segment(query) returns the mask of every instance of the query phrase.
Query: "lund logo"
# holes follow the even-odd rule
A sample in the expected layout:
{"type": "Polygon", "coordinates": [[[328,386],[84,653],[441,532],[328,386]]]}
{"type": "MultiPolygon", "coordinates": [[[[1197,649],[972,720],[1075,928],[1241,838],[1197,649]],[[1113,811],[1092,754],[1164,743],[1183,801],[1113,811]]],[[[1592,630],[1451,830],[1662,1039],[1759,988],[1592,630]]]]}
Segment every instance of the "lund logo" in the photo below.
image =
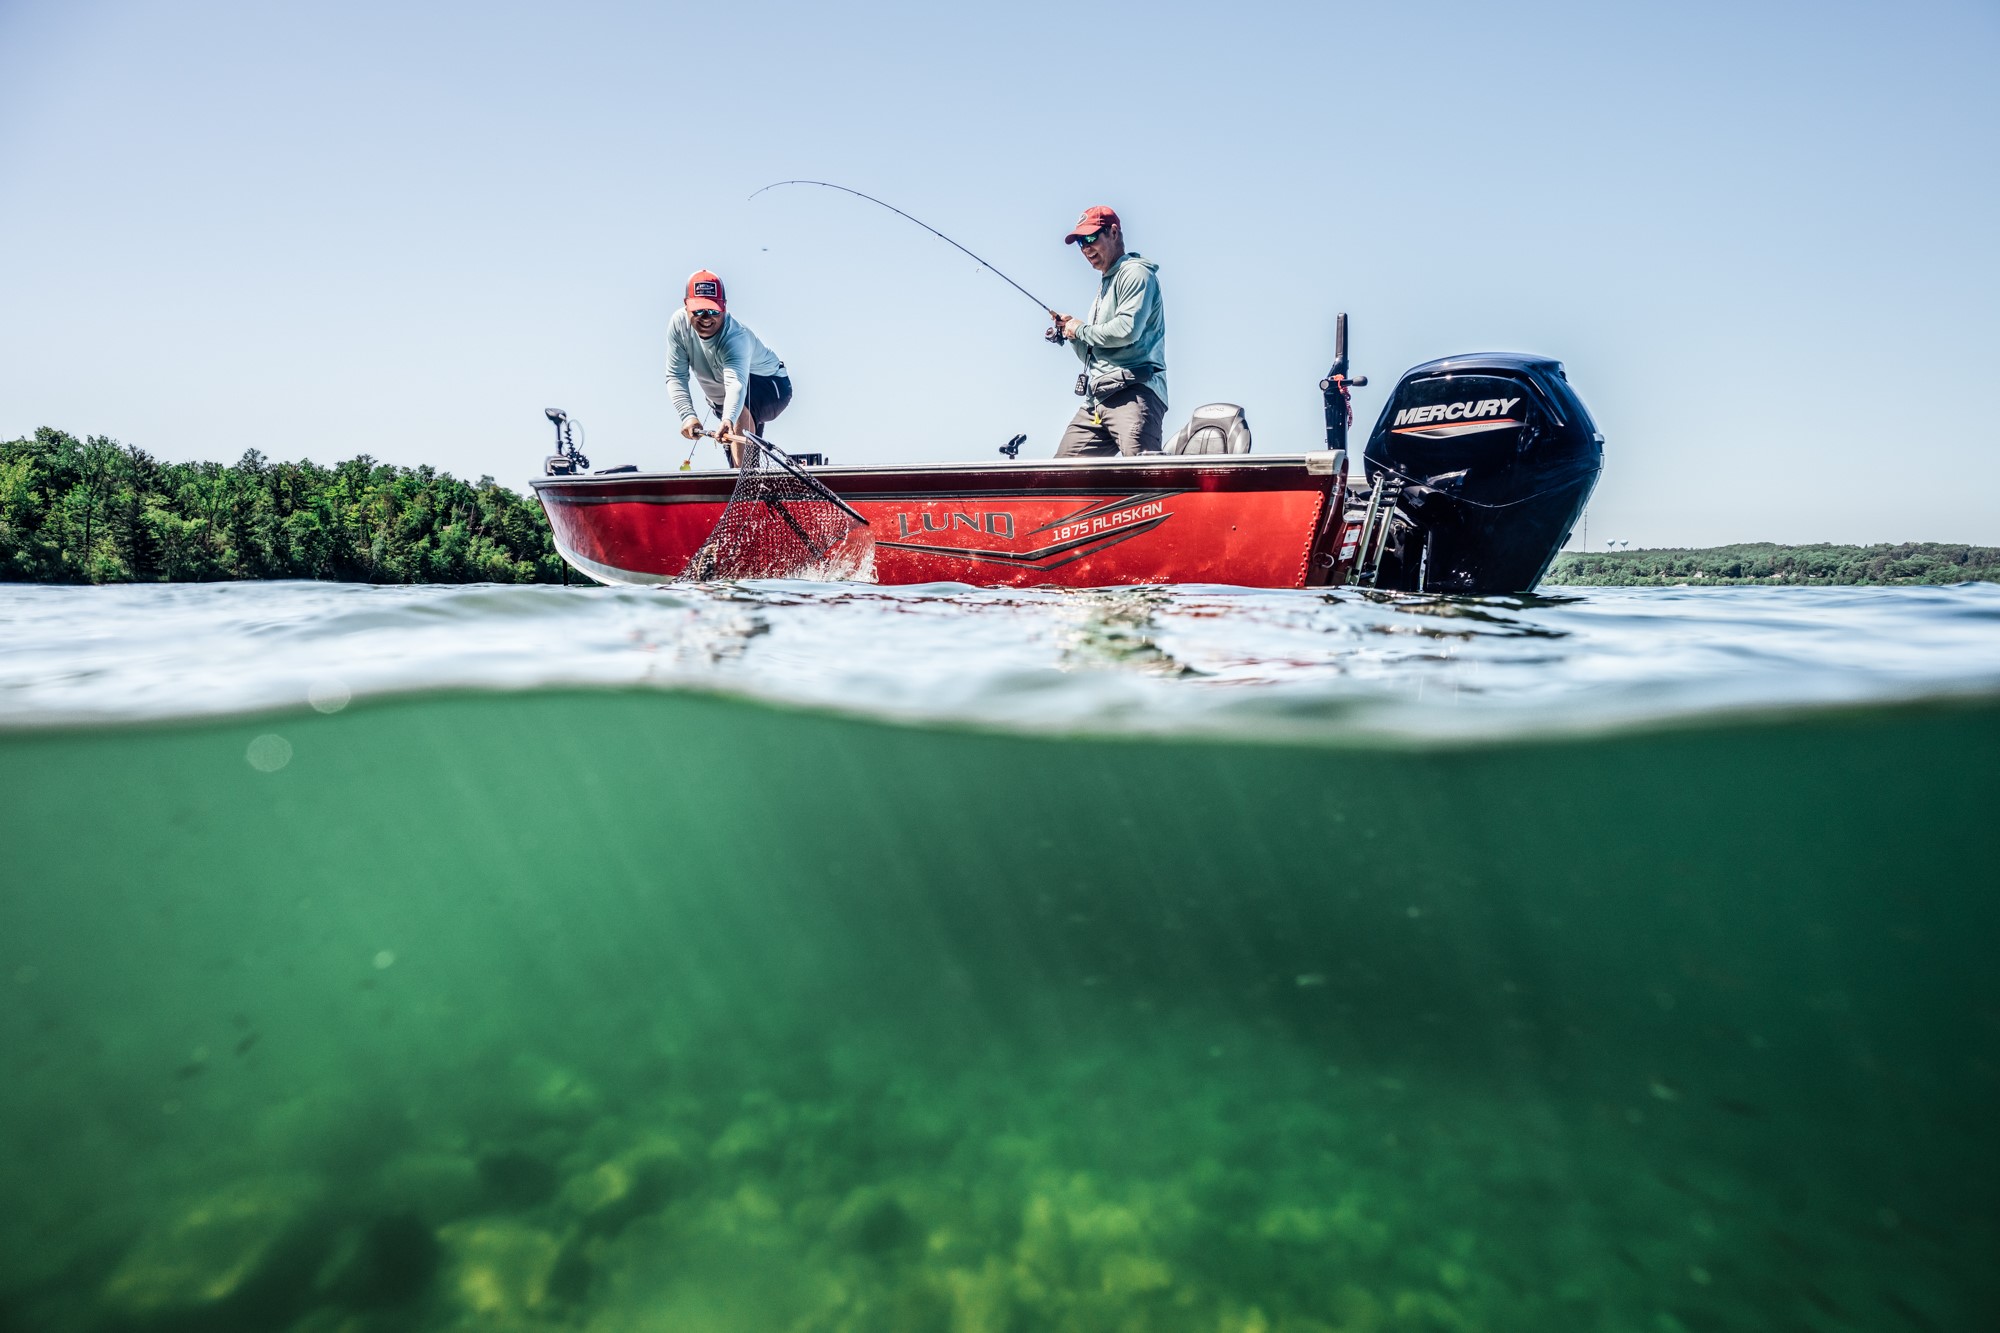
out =
{"type": "MultiPolygon", "coordinates": [[[[961,546],[878,538],[878,548],[973,560],[1047,571],[1081,559],[1103,549],[1151,531],[1170,520],[1174,512],[1165,504],[1176,492],[1152,491],[1127,494],[1104,502],[1090,503],[1020,534],[1024,539],[1043,538],[1045,543],[1028,549],[998,549],[983,545],[961,546]]],[[[1015,540],[1017,531],[1016,514],[1006,511],[932,513],[896,512],[896,538],[904,539],[925,534],[964,530],[1015,540]]]]}
{"type": "Polygon", "coordinates": [[[960,512],[949,514],[950,523],[946,523],[945,516],[926,513],[915,515],[900,511],[896,516],[899,537],[907,537],[919,530],[911,527],[911,518],[920,518],[921,531],[934,532],[963,528],[976,532],[983,532],[1011,539],[1015,534],[1013,514],[1005,512],[988,512],[975,515],[960,512]]]}
{"type": "Polygon", "coordinates": [[[1489,417],[1504,417],[1521,399],[1516,397],[1507,399],[1491,399],[1407,408],[1398,412],[1391,425],[1397,427],[1435,422],[1474,420],[1489,417]]]}

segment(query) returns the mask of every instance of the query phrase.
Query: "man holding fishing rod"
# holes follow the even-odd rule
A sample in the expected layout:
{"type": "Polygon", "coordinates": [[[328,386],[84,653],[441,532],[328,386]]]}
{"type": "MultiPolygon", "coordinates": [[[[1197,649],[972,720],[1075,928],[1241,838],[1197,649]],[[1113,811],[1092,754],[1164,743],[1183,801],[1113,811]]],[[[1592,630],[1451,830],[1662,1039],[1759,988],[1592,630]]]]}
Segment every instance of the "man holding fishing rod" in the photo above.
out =
{"type": "Polygon", "coordinates": [[[727,313],[724,285],[715,273],[700,269],[688,279],[683,307],[670,319],[666,375],[683,438],[694,440],[704,433],[688,385],[690,375],[698,381],[720,423],[715,435],[731,466],[743,466],[744,433],[762,435],[765,424],[786,410],[793,392],[785,365],[748,327],[727,313]]]}
{"type": "Polygon", "coordinates": [[[1103,277],[1087,321],[1059,313],[995,266],[948,235],[880,198],[825,180],[797,179],[774,182],[751,194],[752,198],[782,186],[811,186],[835,190],[869,202],[898,215],[965,254],[1050,315],[1054,325],[1044,335],[1053,343],[1069,342],[1086,368],[1076,391],[1087,400],[1061,438],[1056,457],[1127,455],[1160,452],[1167,399],[1164,359],[1165,318],[1156,265],[1124,247],[1120,218],[1110,207],[1088,207],[1064,241],[1079,244],[1084,256],[1103,277]]]}
{"type": "Polygon", "coordinates": [[[1085,366],[1076,391],[1087,399],[1063,434],[1056,454],[1058,458],[1160,453],[1167,396],[1164,361],[1165,314],[1154,263],[1125,248],[1120,220],[1114,210],[1100,206],[1086,209],[1064,242],[1078,244],[1086,260],[1103,276],[1087,321],[1050,311],[1055,323],[1046,336],[1068,342],[1085,366]]]}

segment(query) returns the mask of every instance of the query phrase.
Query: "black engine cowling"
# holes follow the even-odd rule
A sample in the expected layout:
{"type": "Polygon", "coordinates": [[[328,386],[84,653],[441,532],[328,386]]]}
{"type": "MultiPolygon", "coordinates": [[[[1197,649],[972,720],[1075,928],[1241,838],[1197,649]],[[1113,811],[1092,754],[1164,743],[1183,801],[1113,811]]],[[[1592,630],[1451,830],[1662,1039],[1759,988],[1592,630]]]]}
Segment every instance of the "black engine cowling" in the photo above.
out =
{"type": "Polygon", "coordinates": [[[1367,581],[1387,589],[1473,594],[1528,592],[1539,581],[1590,497],[1602,464],[1603,439],[1556,360],[1520,354],[1494,353],[1443,358],[1406,371],[1373,429],[1364,452],[1365,474],[1379,496],[1388,533],[1367,581]]]}

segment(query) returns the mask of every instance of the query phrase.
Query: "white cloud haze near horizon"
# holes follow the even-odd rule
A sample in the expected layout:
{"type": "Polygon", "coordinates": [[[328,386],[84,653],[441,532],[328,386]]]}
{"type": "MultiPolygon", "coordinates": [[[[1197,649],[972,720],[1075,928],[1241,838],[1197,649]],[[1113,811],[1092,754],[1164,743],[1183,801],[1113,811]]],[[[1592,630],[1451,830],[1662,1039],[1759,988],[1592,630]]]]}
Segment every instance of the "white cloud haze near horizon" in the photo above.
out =
{"type": "Polygon", "coordinates": [[[773,437],[848,462],[980,459],[1023,430],[1029,456],[1047,456],[1073,407],[1074,358],[1042,342],[1043,315],[992,275],[897,217],[828,190],[752,191],[785,177],[822,177],[879,195],[943,229],[1064,310],[1087,308],[1096,278],[1060,236],[1084,204],[1118,207],[1133,247],[1159,262],[1169,315],[1170,428],[1207,400],[1244,404],[1261,453],[1315,448],[1335,311],[1354,319],[1358,445],[1401,370],[1441,354],[1501,348],[1559,356],[1608,437],[1607,468],[1590,511],[1590,544],[1936,540],[2000,544],[2000,427],[1988,401],[1999,363],[2000,15],[1992,5],[1479,5],[827,6],[113,3],[0,2],[0,439],[47,426],[113,437],[171,460],[372,456],[525,486],[550,445],[544,406],[563,406],[586,426],[593,461],[673,468],[683,455],[662,377],[664,325],[692,268],[716,268],[738,313],[789,363],[798,395],[773,437]]]}

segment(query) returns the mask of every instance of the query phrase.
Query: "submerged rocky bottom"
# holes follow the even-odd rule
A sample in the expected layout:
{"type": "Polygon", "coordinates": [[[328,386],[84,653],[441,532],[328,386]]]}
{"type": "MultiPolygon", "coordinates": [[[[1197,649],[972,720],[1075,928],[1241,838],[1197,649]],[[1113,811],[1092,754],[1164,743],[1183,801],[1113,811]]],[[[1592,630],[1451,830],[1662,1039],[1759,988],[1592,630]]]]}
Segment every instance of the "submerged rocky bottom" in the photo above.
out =
{"type": "MultiPolygon", "coordinates": [[[[1168,1019],[1151,1024],[1142,1048],[1079,1039],[1059,1058],[898,1047],[839,1037],[786,1049],[662,1056],[616,1097],[548,1057],[521,1055],[487,1072],[489,1094],[471,1123],[344,1097],[270,1108],[242,1143],[212,1143],[208,1158],[160,1160],[106,1216],[102,1247],[11,1297],[9,1328],[404,1333],[435,1329],[917,1331],[976,1333],[1040,1329],[1303,1333],[1440,1330],[1966,1328],[1951,1277],[1994,1246],[1993,1233],[1951,1234],[1875,1200],[1781,1179],[1749,1147],[1765,1112],[1656,1082],[1614,1102],[1455,1082],[1419,1067],[1327,1064],[1283,1036],[1168,1019]]],[[[195,1095],[163,1115],[202,1115],[195,1095]]]]}

